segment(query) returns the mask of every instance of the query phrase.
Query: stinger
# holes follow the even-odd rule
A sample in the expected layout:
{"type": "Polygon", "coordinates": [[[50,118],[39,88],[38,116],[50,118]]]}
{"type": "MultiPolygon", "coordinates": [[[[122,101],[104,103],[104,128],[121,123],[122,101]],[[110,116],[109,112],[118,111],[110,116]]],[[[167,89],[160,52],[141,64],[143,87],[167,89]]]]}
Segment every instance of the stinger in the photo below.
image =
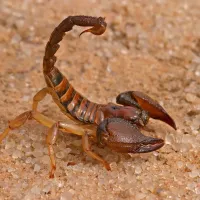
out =
{"type": "Polygon", "coordinates": [[[106,24],[104,20],[105,20],[105,16],[104,18],[99,18],[99,22],[101,22],[99,24],[94,26],[91,28],[85,30],[79,34],[79,38],[83,33],[90,32],[95,35],[100,35],[104,33],[106,29],[106,24]]]}

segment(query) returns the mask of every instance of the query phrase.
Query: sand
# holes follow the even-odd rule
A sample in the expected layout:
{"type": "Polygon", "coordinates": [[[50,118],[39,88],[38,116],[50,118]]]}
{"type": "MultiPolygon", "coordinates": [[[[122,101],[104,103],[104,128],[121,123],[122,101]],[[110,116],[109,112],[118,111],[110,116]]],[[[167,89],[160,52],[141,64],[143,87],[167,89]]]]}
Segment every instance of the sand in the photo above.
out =
{"type": "MultiPolygon", "coordinates": [[[[151,119],[144,134],[164,139],[166,144],[160,150],[146,154],[124,154],[116,153],[108,148],[101,149],[93,145],[93,149],[111,164],[112,172],[106,171],[101,164],[89,157],[83,152],[80,137],[60,132],[55,147],[57,168],[54,179],[49,179],[48,174],[50,166],[47,148],[45,141],[47,129],[35,121],[30,121],[18,130],[13,130],[0,146],[0,200],[16,200],[20,199],[29,200],[35,199],[66,200],[113,200],[146,200],[155,200],[166,199],[181,200],[185,199],[200,200],[200,194],[200,42],[200,1],[190,0],[151,0],[147,1],[127,0],[120,1],[110,0],[59,0],[55,1],[39,0],[2,0],[0,4],[0,127],[0,133],[6,128],[8,121],[23,112],[31,109],[32,99],[35,93],[45,86],[42,70],[42,61],[45,45],[53,29],[66,17],[70,15],[86,15],[106,17],[108,25],[107,30],[103,36],[98,37],[87,33],[79,39],[78,34],[84,29],[77,27],[66,35],[57,54],[58,59],[56,66],[63,72],[78,91],[91,100],[99,103],[114,102],[117,95],[122,92],[130,90],[142,91],[157,100],[168,112],[173,118],[177,125],[177,132],[162,122],[151,119]]],[[[65,120],[66,118],[48,95],[39,106],[40,112],[56,120],[65,120]]]]}

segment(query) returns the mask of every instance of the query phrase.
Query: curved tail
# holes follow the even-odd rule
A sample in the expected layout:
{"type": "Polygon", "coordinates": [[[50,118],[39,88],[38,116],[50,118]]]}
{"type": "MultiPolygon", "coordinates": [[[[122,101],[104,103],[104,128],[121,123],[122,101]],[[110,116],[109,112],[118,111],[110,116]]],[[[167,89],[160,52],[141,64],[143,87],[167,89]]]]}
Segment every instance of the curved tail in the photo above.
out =
{"type": "Polygon", "coordinates": [[[95,17],[85,16],[69,16],[60,23],[54,30],[51,35],[49,40],[46,45],[44,58],[43,59],[43,69],[44,73],[47,73],[51,71],[54,67],[54,65],[56,61],[55,53],[56,53],[60,46],[58,43],[62,40],[65,34],[65,32],[71,31],[74,25],[81,26],[92,26],[92,28],[86,30],[81,33],[80,35],[86,32],[90,32],[95,35],[100,35],[104,33],[107,25],[105,21],[104,22],[105,18],[99,17],[100,18],[95,17]]]}
{"type": "Polygon", "coordinates": [[[74,89],[72,85],[68,82],[67,78],[55,67],[56,58],[55,54],[61,45],[57,44],[62,40],[66,32],[71,31],[74,25],[81,26],[91,26],[93,27],[83,31],[80,35],[86,32],[90,32],[95,35],[100,35],[104,33],[107,25],[104,18],[100,17],[99,18],[95,17],[85,16],[69,16],[60,23],[54,30],[51,35],[49,40],[46,45],[44,58],[43,59],[43,71],[47,86],[53,88],[57,96],[58,101],[55,101],[58,105],[62,107],[65,113],[69,113],[73,117],[81,121],[92,123],[94,123],[96,117],[96,113],[99,105],[92,102],[85,98],[74,89]]]}

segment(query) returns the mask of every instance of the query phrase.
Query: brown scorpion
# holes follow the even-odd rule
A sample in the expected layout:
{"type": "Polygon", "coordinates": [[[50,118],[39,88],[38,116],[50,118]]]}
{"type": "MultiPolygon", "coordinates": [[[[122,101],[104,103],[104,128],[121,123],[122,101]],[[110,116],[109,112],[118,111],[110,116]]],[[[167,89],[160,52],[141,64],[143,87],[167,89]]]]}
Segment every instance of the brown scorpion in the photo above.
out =
{"type": "Polygon", "coordinates": [[[107,146],[115,151],[125,153],[144,153],[154,151],[160,148],[164,145],[164,140],[150,137],[143,135],[138,128],[144,127],[148,122],[150,117],[152,118],[161,120],[176,129],[176,126],[174,121],[167,113],[161,105],[156,101],[141,92],[135,91],[129,91],[119,94],[116,99],[117,104],[110,103],[106,104],[100,104],[94,103],[89,100],[76,91],[66,78],[55,66],[56,59],[55,54],[59,48],[59,43],[63,38],[66,32],[71,31],[74,25],[81,26],[88,26],[92,27],[82,32],[80,35],[86,32],[89,32],[95,35],[100,35],[104,33],[107,25],[104,18],[100,17],[80,16],[69,16],[60,23],[54,30],[51,35],[49,40],[46,45],[44,58],[43,59],[43,72],[47,86],[39,91],[33,98],[32,110],[22,113],[13,120],[10,121],[8,126],[0,136],[0,142],[6,137],[9,131],[20,127],[28,120],[34,119],[45,126],[49,127],[46,141],[48,148],[51,163],[50,178],[53,178],[56,167],[55,157],[53,147],[57,137],[59,130],[69,133],[71,133],[82,136],[82,143],[83,149],[88,155],[101,162],[107,170],[111,170],[109,164],[102,158],[91,150],[90,143],[91,139],[101,146],[107,146]],[[38,104],[47,94],[51,95],[53,100],[59,107],[63,113],[69,117],[70,122],[55,121],[45,116],[37,111],[38,104]]]}

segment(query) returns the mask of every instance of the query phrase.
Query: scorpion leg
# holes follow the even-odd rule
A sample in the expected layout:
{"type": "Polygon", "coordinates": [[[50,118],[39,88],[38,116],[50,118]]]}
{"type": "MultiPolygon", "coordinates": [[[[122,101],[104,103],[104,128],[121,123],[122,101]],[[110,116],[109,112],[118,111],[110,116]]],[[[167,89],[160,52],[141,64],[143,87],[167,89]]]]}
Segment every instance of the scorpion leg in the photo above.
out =
{"type": "Polygon", "coordinates": [[[49,174],[49,178],[54,178],[54,173],[56,169],[56,165],[55,156],[54,150],[52,145],[54,145],[56,141],[57,137],[57,136],[59,125],[58,121],[57,123],[56,123],[48,130],[48,134],[47,137],[46,142],[48,146],[49,155],[51,163],[51,169],[49,174]]]}
{"type": "Polygon", "coordinates": [[[33,102],[32,107],[33,111],[36,111],[38,106],[38,103],[44,99],[44,98],[49,92],[48,88],[44,88],[42,89],[38,92],[37,92],[33,98],[33,102]]]}
{"type": "Polygon", "coordinates": [[[80,127],[76,125],[71,125],[65,122],[55,122],[48,131],[48,133],[46,141],[47,142],[50,159],[51,165],[51,169],[49,174],[49,178],[54,178],[54,173],[56,169],[55,153],[54,152],[53,146],[55,143],[57,138],[58,130],[64,128],[66,132],[67,131],[77,134],[77,130],[81,136],[82,134],[82,140],[83,150],[90,156],[95,159],[99,161],[104,165],[107,170],[110,170],[110,167],[108,163],[102,158],[93,152],[91,150],[89,142],[89,135],[84,129],[80,129],[80,127]],[[81,130],[78,130],[79,129],[81,130]]]}
{"type": "MultiPolygon", "coordinates": [[[[53,145],[54,145],[56,141],[59,128],[61,128],[65,127],[65,131],[76,134],[77,128],[78,128],[77,125],[71,125],[66,123],[62,122],[57,122],[53,124],[48,131],[48,133],[47,137],[46,142],[48,146],[49,156],[50,157],[51,169],[49,173],[49,178],[54,178],[54,173],[56,169],[55,153],[54,152],[53,145]]],[[[80,133],[83,134],[83,133],[84,132],[80,133]]]]}
{"type": "MultiPolygon", "coordinates": [[[[51,128],[56,122],[56,121],[38,112],[34,111],[26,111],[18,116],[14,119],[10,121],[9,122],[8,126],[0,135],[0,144],[5,137],[6,137],[10,130],[13,130],[19,128],[23,125],[24,125],[27,120],[34,119],[41,124],[49,128],[51,128]]],[[[70,120],[66,122],[59,122],[59,129],[63,131],[68,133],[72,133],[77,135],[82,136],[85,130],[86,130],[92,134],[95,131],[91,127],[83,124],[84,125],[80,125],[75,123],[71,120],[70,120]]]]}
{"type": "Polygon", "coordinates": [[[1,135],[0,133],[0,144],[5,137],[6,137],[10,130],[16,129],[20,127],[29,119],[30,119],[31,115],[31,111],[26,111],[28,112],[25,112],[16,117],[15,119],[10,121],[8,126],[4,131],[1,135]]]}
{"type": "MultiPolygon", "coordinates": [[[[18,116],[13,120],[10,121],[8,126],[0,136],[0,144],[5,137],[6,137],[10,130],[16,129],[22,127],[20,126],[24,125],[27,120],[34,119],[41,124],[49,128],[47,138],[47,142],[49,153],[51,164],[50,178],[54,178],[54,172],[56,168],[54,152],[53,148],[53,144],[55,143],[58,130],[61,130],[68,133],[72,133],[80,136],[84,135],[85,131],[86,131],[91,135],[93,135],[95,131],[95,127],[86,125],[75,124],[72,120],[70,120],[66,122],[57,122],[36,111],[26,111],[18,116]]],[[[97,154],[96,156],[92,156],[98,158],[97,154]]]]}
{"type": "Polygon", "coordinates": [[[37,111],[38,103],[44,99],[44,98],[47,94],[51,95],[53,100],[54,100],[54,102],[58,104],[58,105],[61,109],[62,111],[63,107],[62,109],[62,105],[60,105],[59,100],[55,92],[52,88],[48,87],[46,87],[42,89],[38,92],[37,92],[33,98],[32,110],[35,111],[37,111]]]}
{"type": "Polygon", "coordinates": [[[131,106],[136,107],[143,110],[147,111],[150,117],[156,119],[158,119],[166,123],[172,127],[176,130],[176,125],[174,121],[161,105],[158,102],[147,95],[141,92],[137,91],[130,91],[119,94],[117,97],[116,100],[117,103],[127,106],[131,106]]]}
{"type": "Polygon", "coordinates": [[[87,132],[85,132],[82,137],[82,141],[83,149],[88,155],[102,163],[104,166],[108,171],[111,170],[110,165],[102,158],[93,152],[92,152],[89,142],[89,137],[87,132]]]}
{"type": "Polygon", "coordinates": [[[0,136],[0,144],[5,137],[6,137],[10,130],[13,130],[19,128],[23,125],[24,125],[27,120],[34,119],[45,126],[50,127],[55,123],[55,121],[37,112],[30,111],[26,111],[18,116],[14,119],[10,121],[9,122],[8,126],[0,136]]]}

